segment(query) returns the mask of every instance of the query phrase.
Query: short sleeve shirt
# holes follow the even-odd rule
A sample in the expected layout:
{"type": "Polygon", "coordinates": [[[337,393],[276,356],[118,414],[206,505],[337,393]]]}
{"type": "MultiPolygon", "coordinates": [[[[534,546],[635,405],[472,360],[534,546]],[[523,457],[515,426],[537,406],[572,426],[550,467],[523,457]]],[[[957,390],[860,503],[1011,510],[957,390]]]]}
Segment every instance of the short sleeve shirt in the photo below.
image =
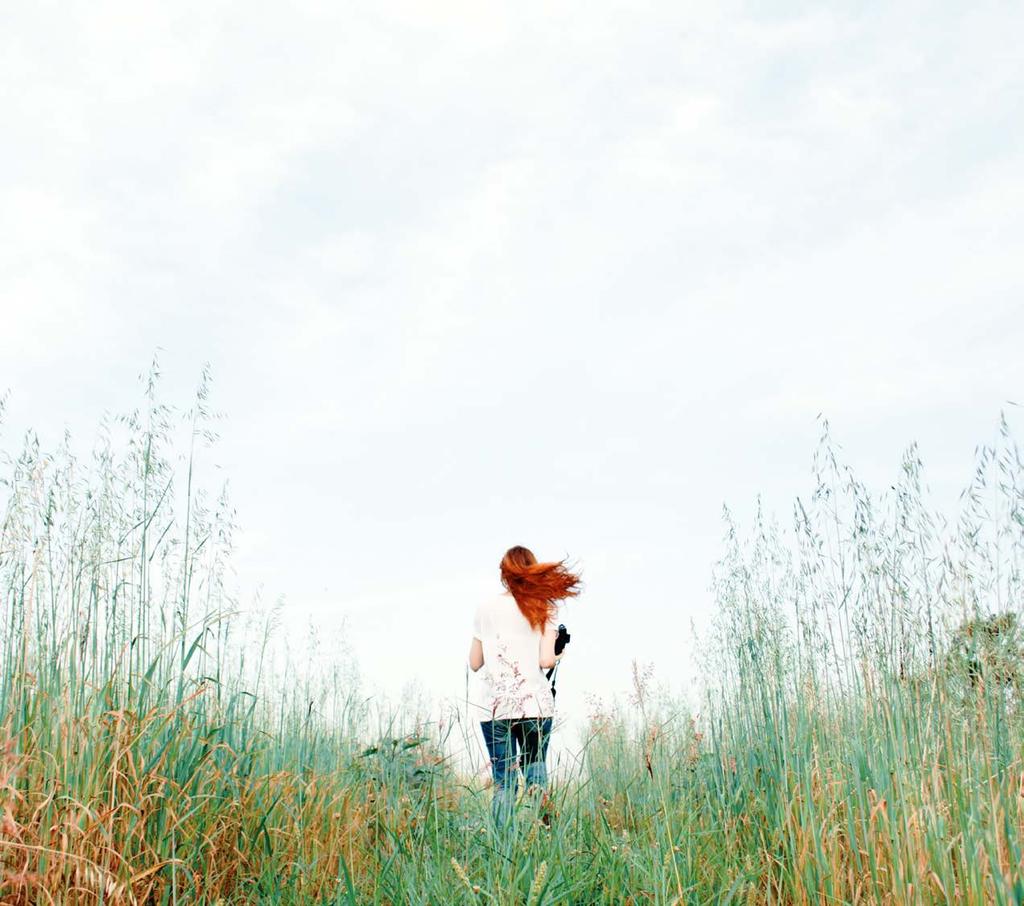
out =
{"type": "Polygon", "coordinates": [[[541,629],[533,629],[511,595],[497,595],[479,605],[474,618],[473,634],[482,644],[484,658],[483,685],[477,704],[481,719],[509,719],[554,716],[554,700],[549,683],[540,665],[540,648],[543,635],[541,629]]]}

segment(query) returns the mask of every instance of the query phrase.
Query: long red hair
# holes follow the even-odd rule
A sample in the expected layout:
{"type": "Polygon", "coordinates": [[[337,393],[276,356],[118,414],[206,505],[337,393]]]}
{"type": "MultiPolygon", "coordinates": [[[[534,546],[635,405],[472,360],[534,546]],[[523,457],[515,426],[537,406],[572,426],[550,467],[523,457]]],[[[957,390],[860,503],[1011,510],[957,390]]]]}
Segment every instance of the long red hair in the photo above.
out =
{"type": "Polygon", "coordinates": [[[539,563],[531,550],[521,546],[514,546],[505,553],[500,565],[502,583],[514,598],[521,612],[535,630],[541,629],[556,613],[558,601],[579,595],[582,580],[566,566],[566,561],[539,563]]]}

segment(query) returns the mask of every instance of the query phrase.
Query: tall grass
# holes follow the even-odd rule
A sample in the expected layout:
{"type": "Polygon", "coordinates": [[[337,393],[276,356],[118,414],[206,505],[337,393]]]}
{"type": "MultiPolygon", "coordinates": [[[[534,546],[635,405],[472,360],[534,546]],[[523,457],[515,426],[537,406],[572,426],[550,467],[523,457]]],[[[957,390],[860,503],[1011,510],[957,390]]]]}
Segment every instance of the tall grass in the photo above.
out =
{"type": "Polygon", "coordinates": [[[758,514],[749,543],[741,545],[731,524],[715,581],[719,612],[715,665],[719,681],[708,713],[711,749],[719,766],[713,784],[717,825],[730,849],[753,856],[729,870],[741,890],[761,898],[783,901],[1017,903],[1024,894],[1020,860],[1024,814],[1024,771],[1020,691],[1022,647],[1018,628],[1024,547],[1024,489],[1021,457],[1003,419],[996,445],[979,448],[977,469],[962,498],[962,517],[951,526],[929,511],[924,497],[921,460],[912,446],[890,491],[878,500],[840,463],[825,427],[815,467],[816,487],[807,502],[797,501],[791,532],[783,534],[758,514]]]}
{"type": "Polygon", "coordinates": [[[713,575],[718,621],[701,646],[707,663],[706,703],[698,716],[657,694],[639,671],[630,706],[592,715],[580,771],[551,789],[552,824],[541,823],[535,799],[524,799],[513,833],[497,834],[488,823],[487,789],[445,756],[475,729],[454,719],[428,724],[411,715],[375,712],[346,665],[311,676],[281,662],[274,653],[275,611],[253,620],[233,600],[230,568],[234,517],[226,495],[207,486],[202,467],[216,425],[204,378],[191,408],[178,413],[159,403],[155,368],[139,411],[105,424],[93,455],[83,463],[68,442],[48,454],[32,436],[6,466],[7,501],[0,530],[0,577],[7,601],[0,638],[0,898],[4,903],[572,903],[1018,903],[1024,896],[1020,867],[1024,813],[1019,631],[1024,533],[1024,468],[1004,422],[996,445],[983,447],[958,520],[946,523],[928,508],[918,453],[911,447],[893,489],[876,498],[841,464],[826,429],[815,462],[813,491],[782,528],[760,513],[746,534],[726,518],[725,552],[713,575]]]}

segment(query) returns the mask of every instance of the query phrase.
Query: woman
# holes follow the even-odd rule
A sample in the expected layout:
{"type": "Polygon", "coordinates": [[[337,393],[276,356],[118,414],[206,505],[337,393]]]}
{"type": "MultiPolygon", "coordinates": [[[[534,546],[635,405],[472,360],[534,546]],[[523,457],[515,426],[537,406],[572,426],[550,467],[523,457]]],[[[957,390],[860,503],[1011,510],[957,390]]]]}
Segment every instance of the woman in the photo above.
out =
{"type": "Polygon", "coordinates": [[[481,728],[491,762],[495,791],[492,808],[495,821],[501,826],[510,819],[518,787],[516,761],[518,749],[527,786],[543,788],[548,780],[545,761],[554,710],[554,698],[544,671],[556,665],[557,602],[579,594],[580,579],[566,568],[564,561],[540,563],[529,549],[517,545],[506,552],[499,567],[505,592],[483,603],[477,608],[469,657],[470,668],[475,672],[485,666],[486,702],[481,728]]]}

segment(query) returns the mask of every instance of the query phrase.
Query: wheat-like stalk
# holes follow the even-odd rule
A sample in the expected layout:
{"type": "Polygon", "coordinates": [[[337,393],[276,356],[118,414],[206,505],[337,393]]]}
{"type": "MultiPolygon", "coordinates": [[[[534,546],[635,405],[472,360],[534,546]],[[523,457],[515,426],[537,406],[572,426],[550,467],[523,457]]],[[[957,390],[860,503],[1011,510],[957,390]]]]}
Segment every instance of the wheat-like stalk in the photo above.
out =
{"type": "Polygon", "coordinates": [[[542,861],[537,869],[531,884],[527,901],[528,906],[536,906],[545,882],[548,868],[547,861],[542,861]]]}

